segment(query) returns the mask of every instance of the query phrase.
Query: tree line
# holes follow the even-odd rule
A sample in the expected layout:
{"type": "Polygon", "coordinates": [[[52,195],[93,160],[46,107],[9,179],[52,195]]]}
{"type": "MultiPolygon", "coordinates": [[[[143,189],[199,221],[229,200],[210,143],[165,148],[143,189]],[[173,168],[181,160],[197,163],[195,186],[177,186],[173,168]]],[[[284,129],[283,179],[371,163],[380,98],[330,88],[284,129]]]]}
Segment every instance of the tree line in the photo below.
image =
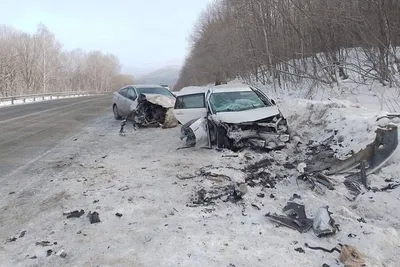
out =
{"type": "Polygon", "coordinates": [[[306,80],[329,85],[334,84],[340,79],[349,79],[348,72],[355,73],[358,82],[364,82],[369,79],[374,79],[386,86],[399,85],[397,77],[400,69],[400,62],[397,51],[400,44],[400,1],[396,0],[238,0],[215,0],[201,14],[190,37],[190,50],[180,74],[175,90],[190,85],[201,85],[217,82],[221,82],[239,77],[247,81],[255,81],[265,84],[273,84],[275,88],[285,89],[285,85],[300,83],[306,80]]]}
{"type": "Polygon", "coordinates": [[[0,25],[0,97],[5,96],[29,94],[58,92],[69,91],[92,91],[101,92],[114,90],[124,85],[133,83],[133,76],[122,74],[120,64],[118,58],[114,55],[96,51],[85,52],[79,49],[68,51],[63,48],[61,43],[57,41],[53,33],[44,24],[39,24],[36,32],[32,34],[26,33],[5,25],[0,25]]]}

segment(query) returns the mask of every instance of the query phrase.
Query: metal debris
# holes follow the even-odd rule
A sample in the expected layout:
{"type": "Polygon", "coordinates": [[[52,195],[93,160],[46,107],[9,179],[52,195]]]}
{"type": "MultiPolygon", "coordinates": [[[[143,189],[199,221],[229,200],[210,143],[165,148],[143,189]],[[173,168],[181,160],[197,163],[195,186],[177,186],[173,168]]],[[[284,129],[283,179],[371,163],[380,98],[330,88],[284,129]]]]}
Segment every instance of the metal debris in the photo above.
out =
{"type": "Polygon", "coordinates": [[[63,215],[66,215],[68,219],[69,218],[79,218],[85,213],[83,209],[82,209],[79,211],[77,210],[70,212],[63,213],[63,215]]]}
{"type": "Polygon", "coordinates": [[[312,219],[307,218],[304,205],[301,205],[294,202],[290,202],[283,208],[283,212],[286,214],[285,216],[281,215],[266,213],[266,217],[277,223],[298,231],[301,233],[305,233],[312,227],[313,223],[312,219]]]}
{"type": "Polygon", "coordinates": [[[317,237],[321,237],[335,234],[338,230],[334,220],[331,216],[333,214],[327,209],[330,207],[326,206],[324,207],[320,207],[315,215],[313,219],[313,227],[314,231],[317,236],[317,237]]]}

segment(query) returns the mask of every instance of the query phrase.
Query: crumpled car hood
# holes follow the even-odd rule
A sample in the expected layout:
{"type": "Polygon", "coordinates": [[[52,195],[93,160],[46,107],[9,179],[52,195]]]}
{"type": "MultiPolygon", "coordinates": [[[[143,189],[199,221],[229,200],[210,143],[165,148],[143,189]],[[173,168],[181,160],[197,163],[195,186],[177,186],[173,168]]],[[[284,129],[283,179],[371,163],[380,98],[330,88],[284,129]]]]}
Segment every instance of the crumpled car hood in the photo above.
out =
{"type": "Polygon", "coordinates": [[[280,112],[277,106],[269,106],[271,107],[266,107],[248,110],[235,112],[221,112],[216,114],[212,116],[214,120],[227,123],[242,123],[255,121],[274,116],[278,115],[280,112]]]}
{"type": "Polygon", "coordinates": [[[174,98],[163,95],[157,94],[143,94],[146,96],[146,100],[153,104],[159,105],[165,108],[173,108],[175,104],[175,100],[174,98]]]}

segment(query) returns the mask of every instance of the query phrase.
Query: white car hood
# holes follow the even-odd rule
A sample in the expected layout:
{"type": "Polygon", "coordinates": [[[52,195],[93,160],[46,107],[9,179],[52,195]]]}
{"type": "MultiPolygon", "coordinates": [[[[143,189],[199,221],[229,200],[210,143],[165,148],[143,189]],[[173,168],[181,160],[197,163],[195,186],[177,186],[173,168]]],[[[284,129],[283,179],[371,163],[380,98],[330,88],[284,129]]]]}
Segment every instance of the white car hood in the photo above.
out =
{"type": "Polygon", "coordinates": [[[221,122],[230,123],[238,123],[251,122],[278,115],[280,112],[277,106],[269,106],[271,107],[266,107],[260,108],[241,111],[235,112],[220,112],[212,116],[214,120],[221,122]]]}
{"type": "Polygon", "coordinates": [[[175,100],[174,98],[163,95],[157,94],[143,94],[146,96],[146,100],[154,104],[159,105],[165,108],[173,108],[175,104],[175,100]]]}

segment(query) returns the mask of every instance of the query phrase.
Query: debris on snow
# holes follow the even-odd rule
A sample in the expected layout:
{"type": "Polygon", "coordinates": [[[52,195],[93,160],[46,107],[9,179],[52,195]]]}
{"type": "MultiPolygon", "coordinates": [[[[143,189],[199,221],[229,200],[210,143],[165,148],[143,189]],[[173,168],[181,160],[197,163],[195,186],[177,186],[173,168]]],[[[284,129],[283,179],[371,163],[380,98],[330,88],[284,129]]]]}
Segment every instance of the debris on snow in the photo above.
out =
{"type": "Polygon", "coordinates": [[[21,232],[19,236],[19,238],[20,238],[24,237],[27,231],[25,230],[21,231],[21,232]]]}
{"type": "Polygon", "coordinates": [[[89,212],[88,215],[90,223],[92,224],[101,222],[99,217],[99,213],[97,212],[89,212]]]}
{"type": "Polygon", "coordinates": [[[66,258],[67,254],[63,249],[59,251],[56,253],[56,255],[61,257],[62,258],[66,258]]]}
{"type": "Polygon", "coordinates": [[[68,217],[66,218],[79,218],[85,213],[83,209],[79,210],[81,211],[76,210],[71,212],[66,212],[62,214],[68,217]]]}
{"type": "Polygon", "coordinates": [[[329,235],[335,234],[337,230],[337,225],[336,227],[335,222],[331,216],[332,213],[328,211],[328,206],[324,207],[320,207],[315,215],[313,219],[313,227],[314,231],[317,236],[317,237],[321,237],[329,235]]]}
{"type": "Polygon", "coordinates": [[[294,250],[300,253],[305,253],[304,249],[301,247],[297,247],[299,248],[295,248],[294,250]]]}
{"type": "Polygon", "coordinates": [[[42,246],[44,247],[54,245],[49,241],[39,241],[35,243],[37,247],[38,246],[42,246]]]}
{"type": "Polygon", "coordinates": [[[299,165],[298,163],[297,170],[298,172],[302,174],[303,174],[306,167],[307,167],[306,163],[300,163],[299,165]]]}
{"type": "Polygon", "coordinates": [[[15,237],[10,237],[12,238],[8,238],[5,243],[14,242],[18,239],[15,237]]]}
{"type": "Polygon", "coordinates": [[[129,190],[129,186],[126,185],[118,189],[120,191],[124,191],[129,190]]]}
{"type": "Polygon", "coordinates": [[[283,212],[286,214],[285,216],[281,215],[267,213],[266,216],[271,220],[277,223],[298,231],[301,233],[305,233],[312,227],[313,223],[312,219],[307,218],[304,205],[301,205],[294,202],[290,202],[283,208],[283,212]]]}
{"type": "Polygon", "coordinates": [[[346,267],[361,267],[365,266],[365,261],[363,257],[362,257],[360,253],[355,246],[344,244],[342,247],[339,258],[340,262],[344,263],[346,267]]]}

